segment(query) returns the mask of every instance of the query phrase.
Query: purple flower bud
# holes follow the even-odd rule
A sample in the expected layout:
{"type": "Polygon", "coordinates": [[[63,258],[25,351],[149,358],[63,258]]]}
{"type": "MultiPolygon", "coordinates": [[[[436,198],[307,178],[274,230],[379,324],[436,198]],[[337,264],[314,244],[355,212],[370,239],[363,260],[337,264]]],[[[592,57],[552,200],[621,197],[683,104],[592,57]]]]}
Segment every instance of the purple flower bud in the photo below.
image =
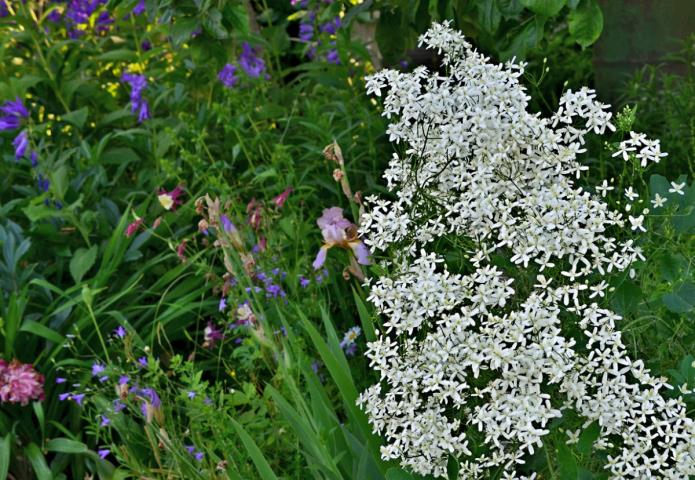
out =
{"type": "Polygon", "coordinates": [[[28,147],[29,143],[28,134],[26,130],[22,130],[16,137],[13,142],[13,145],[15,149],[15,158],[19,159],[23,157],[28,147]]]}

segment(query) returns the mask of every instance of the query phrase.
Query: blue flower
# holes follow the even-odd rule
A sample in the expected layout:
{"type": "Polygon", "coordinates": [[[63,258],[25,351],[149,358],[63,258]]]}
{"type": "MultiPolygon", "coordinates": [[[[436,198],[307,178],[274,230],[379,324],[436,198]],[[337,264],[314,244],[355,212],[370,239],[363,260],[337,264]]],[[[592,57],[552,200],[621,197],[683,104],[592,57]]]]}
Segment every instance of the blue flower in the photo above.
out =
{"type": "Polygon", "coordinates": [[[218,79],[225,87],[230,88],[236,86],[239,80],[236,74],[237,66],[227,63],[220,71],[218,74],[218,79]]]}
{"type": "Polygon", "coordinates": [[[337,49],[332,49],[327,52],[326,57],[326,61],[330,63],[338,65],[339,63],[340,65],[340,60],[337,49]]]}
{"type": "Polygon", "coordinates": [[[147,78],[143,75],[133,74],[126,72],[121,75],[121,80],[129,84],[131,87],[130,99],[131,103],[131,111],[134,113],[138,112],[138,122],[140,123],[150,118],[149,104],[142,96],[144,90],[147,86],[147,78]]]}
{"type": "Polygon", "coordinates": [[[22,158],[26,152],[29,143],[28,134],[26,130],[22,130],[16,137],[13,142],[13,145],[15,149],[15,158],[18,159],[22,158]]]}
{"type": "Polygon", "coordinates": [[[38,174],[37,179],[38,188],[44,192],[48,192],[50,186],[50,182],[49,179],[44,177],[40,174],[38,174]]]}
{"type": "Polygon", "coordinates": [[[94,363],[92,366],[91,370],[92,376],[96,376],[103,372],[105,370],[105,366],[102,365],[98,363],[94,363]]]}
{"type": "Polygon", "coordinates": [[[341,22],[340,17],[336,16],[334,19],[324,24],[320,27],[321,32],[326,33],[332,35],[336,34],[337,30],[341,27],[341,22]]]}
{"type": "MultiPolygon", "coordinates": [[[[299,28],[299,39],[304,42],[309,42],[313,39],[314,29],[313,23],[308,22],[301,22],[299,28]]],[[[310,20],[313,22],[313,18],[310,20]]]]}
{"type": "Polygon", "coordinates": [[[143,0],[139,0],[138,4],[134,7],[132,11],[136,16],[141,14],[145,12],[146,8],[145,1],[143,0]]]}
{"type": "Polygon", "coordinates": [[[256,51],[252,48],[248,42],[244,42],[242,45],[242,52],[239,58],[239,65],[249,77],[256,78],[260,77],[265,70],[265,63],[263,59],[257,55],[256,51]]]}
{"type": "Polygon", "coordinates": [[[18,97],[13,101],[6,101],[0,109],[2,116],[0,116],[0,131],[11,130],[17,129],[20,126],[22,118],[27,118],[30,114],[19,97],[18,97]]]}

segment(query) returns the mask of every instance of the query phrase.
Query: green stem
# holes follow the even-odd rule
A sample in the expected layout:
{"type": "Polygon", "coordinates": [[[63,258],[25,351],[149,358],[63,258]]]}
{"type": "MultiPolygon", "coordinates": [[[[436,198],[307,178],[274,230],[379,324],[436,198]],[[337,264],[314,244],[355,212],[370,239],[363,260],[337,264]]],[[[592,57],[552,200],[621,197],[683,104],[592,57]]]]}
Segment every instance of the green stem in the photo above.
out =
{"type": "Polygon", "coordinates": [[[90,303],[85,302],[89,313],[93,323],[98,337],[105,355],[107,362],[110,363],[110,358],[104,339],[102,335],[98,324],[90,303]]]}

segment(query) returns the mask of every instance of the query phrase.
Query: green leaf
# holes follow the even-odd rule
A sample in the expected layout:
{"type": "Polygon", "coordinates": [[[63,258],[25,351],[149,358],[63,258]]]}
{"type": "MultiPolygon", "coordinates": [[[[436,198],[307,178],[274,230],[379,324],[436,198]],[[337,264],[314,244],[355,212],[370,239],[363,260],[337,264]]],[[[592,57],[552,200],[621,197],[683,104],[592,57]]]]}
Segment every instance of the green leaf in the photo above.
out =
{"type": "Polygon", "coordinates": [[[687,282],[680,286],[677,290],[665,295],[662,300],[666,307],[671,311],[675,313],[686,313],[695,310],[695,284],[687,282]]]}
{"type": "Polygon", "coordinates": [[[624,316],[634,311],[642,298],[642,293],[638,285],[628,279],[626,280],[616,288],[611,303],[614,309],[620,314],[624,316]]]}
{"type": "Polygon", "coordinates": [[[501,59],[506,60],[516,57],[518,59],[524,59],[528,51],[537,47],[544,35],[545,21],[544,17],[536,17],[528,22],[522,30],[512,38],[509,48],[500,53],[501,59]]]}
{"type": "Polygon", "coordinates": [[[276,476],[273,472],[269,464],[258,447],[253,440],[238,422],[234,419],[230,419],[233,426],[252,460],[255,465],[262,480],[278,480],[276,476]]]}
{"type": "Polygon", "coordinates": [[[213,8],[208,11],[206,16],[203,21],[203,25],[205,29],[210,35],[219,40],[227,39],[230,35],[222,23],[222,14],[217,8],[213,8]]]}
{"type": "Polygon", "coordinates": [[[97,246],[95,245],[89,249],[79,248],[74,254],[70,262],[69,269],[72,276],[76,284],[80,283],[83,277],[95,262],[98,250],[97,246]]]}
{"type": "Polygon", "coordinates": [[[84,107],[80,109],[72,111],[62,115],[62,119],[76,126],[77,128],[82,129],[85,123],[88,116],[88,107],[84,107]]]}
{"type": "MultiPolygon", "coordinates": [[[[249,26],[248,15],[243,3],[226,2],[222,12],[225,20],[233,27],[235,31],[245,34],[249,34],[249,26]]],[[[265,34],[266,27],[262,31],[265,34]]]]}
{"type": "Polygon", "coordinates": [[[76,454],[79,453],[84,453],[88,452],[88,448],[84,443],[66,438],[61,437],[49,440],[46,444],[46,450],[55,452],[76,454]]]}
{"type": "Polygon", "coordinates": [[[577,8],[569,12],[568,21],[569,31],[573,40],[581,46],[585,48],[595,43],[598,39],[603,29],[603,16],[602,11],[596,0],[582,0],[577,8]]]}
{"type": "Polygon", "coordinates": [[[52,329],[44,325],[32,320],[25,320],[21,326],[20,331],[34,334],[58,345],[62,345],[65,341],[64,337],[52,329]]]}
{"type": "Polygon", "coordinates": [[[496,0],[481,0],[478,5],[477,9],[478,17],[478,22],[483,29],[488,33],[493,34],[498,30],[501,19],[501,13],[497,6],[496,0]]]}
{"type": "Polygon", "coordinates": [[[448,457],[447,466],[447,472],[448,480],[458,480],[459,478],[460,463],[454,455],[450,454],[448,457]]]}
{"type": "Polygon", "coordinates": [[[594,421],[585,429],[581,433],[577,444],[577,448],[578,452],[584,455],[588,455],[592,452],[593,444],[598,438],[600,434],[600,427],[596,421],[594,421]]]}
{"type": "Polygon", "coordinates": [[[393,467],[386,472],[385,479],[388,480],[415,480],[415,477],[411,474],[399,468],[393,467]]]}
{"type": "Polygon", "coordinates": [[[54,188],[59,198],[64,198],[67,191],[69,187],[69,175],[67,166],[61,165],[52,173],[51,177],[54,188]]]}
{"type": "Polygon", "coordinates": [[[199,26],[199,24],[196,18],[187,18],[178,16],[176,19],[171,32],[172,41],[176,44],[180,44],[190,39],[192,32],[196,30],[199,26]]]}
{"type": "Polygon", "coordinates": [[[552,17],[558,14],[560,11],[566,4],[566,0],[521,0],[521,4],[536,14],[546,17],[552,17]]]}
{"type": "Polygon", "coordinates": [[[669,195],[668,191],[670,187],[669,181],[661,175],[655,174],[651,175],[649,183],[651,196],[654,197],[657,193],[663,197],[668,197],[669,195]]]}
{"type": "Polygon", "coordinates": [[[39,447],[35,443],[31,443],[24,449],[24,453],[29,460],[32,466],[38,480],[52,480],[53,476],[39,447]]]}
{"type": "Polygon", "coordinates": [[[101,54],[95,57],[97,61],[98,60],[106,62],[115,61],[133,62],[137,61],[137,56],[136,52],[130,49],[116,49],[101,54]]]}
{"type": "Polygon", "coordinates": [[[439,13],[439,0],[429,0],[428,3],[428,11],[430,18],[431,21],[438,21],[440,16],[439,13]]]}
{"type": "Polygon", "coordinates": [[[358,312],[363,331],[368,342],[376,341],[377,338],[372,318],[366,306],[359,295],[356,289],[352,288],[353,296],[358,312]]]}
{"type": "Polygon", "coordinates": [[[564,443],[560,443],[556,445],[559,468],[559,478],[566,480],[576,480],[578,476],[578,467],[573,454],[569,448],[564,443]]]}
{"type": "Polygon", "coordinates": [[[523,6],[519,0],[496,0],[496,4],[502,15],[508,18],[514,18],[518,16],[523,10],[523,6]]]}
{"type": "Polygon", "coordinates": [[[5,480],[8,474],[11,454],[12,440],[12,433],[8,433],[4,438],[0,439],[0,479],[5,480]]]}

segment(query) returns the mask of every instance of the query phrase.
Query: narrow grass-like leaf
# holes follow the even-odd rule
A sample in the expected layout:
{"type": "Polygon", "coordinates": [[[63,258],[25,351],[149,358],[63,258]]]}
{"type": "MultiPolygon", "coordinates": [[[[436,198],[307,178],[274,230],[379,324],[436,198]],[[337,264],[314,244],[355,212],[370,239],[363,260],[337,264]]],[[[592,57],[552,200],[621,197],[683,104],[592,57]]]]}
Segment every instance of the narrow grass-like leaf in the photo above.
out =
{"type": "Polygon", "coordinates": [[[24,453],[29,460],[32,466],[38,480],[52,480],[53,476],[39,447],[35,443],[31,443],[24,449],[24,453]]]}
{"type": "Polygon", "coordinates": [[[8,433],[4,438],[0,439],[0,480],[5,480],[8,474],[11,455],[12,433],[8,433]]]}
{"type": "Polygon", "coordinates": [[[253,462],[255,465],[262,480],[278,480],[271,468],[268,462],[258,447],[253,440],[239,423],[235,419],[230,419],[233,427],[239,436],[253,462]]]}

